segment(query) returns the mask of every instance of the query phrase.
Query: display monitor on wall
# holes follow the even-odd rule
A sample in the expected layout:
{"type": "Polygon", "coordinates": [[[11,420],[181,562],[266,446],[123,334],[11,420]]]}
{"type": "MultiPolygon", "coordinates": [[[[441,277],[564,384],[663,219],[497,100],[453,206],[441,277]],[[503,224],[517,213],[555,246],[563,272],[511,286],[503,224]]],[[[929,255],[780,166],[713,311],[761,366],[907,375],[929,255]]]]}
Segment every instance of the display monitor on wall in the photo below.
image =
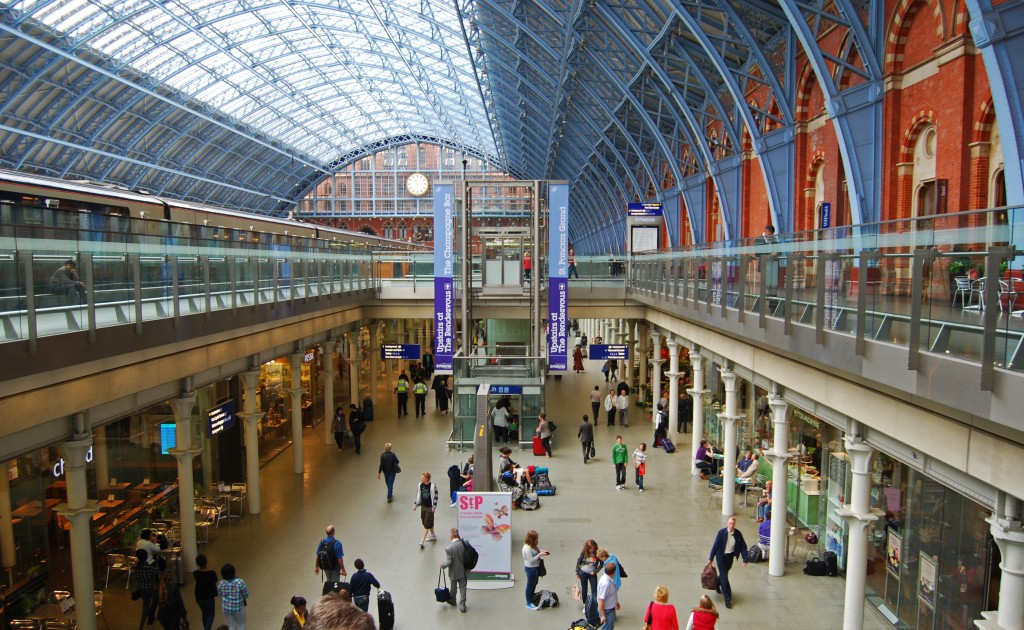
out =
{"type": "Polygon", "coordinates": [[[207,432],[209,437],[213,437],[221,432],[234,426],[235,424],[235,406],[233,400],[229,400],[211,409],[207,413],[207,432]]]}
{"type": "Polygon", "coordinates": [[[169,450],[176,447],[176,423],[160,423],[160,430],[161,454],[168,454],[169,450]]]}
{"type": "Polygon", "coordinates": [[[647,251],[656,251],[659,247],[659,228],[656,226],[633,226],[630,233],[631,239],[631,252],[635,253],[647,251]]]}

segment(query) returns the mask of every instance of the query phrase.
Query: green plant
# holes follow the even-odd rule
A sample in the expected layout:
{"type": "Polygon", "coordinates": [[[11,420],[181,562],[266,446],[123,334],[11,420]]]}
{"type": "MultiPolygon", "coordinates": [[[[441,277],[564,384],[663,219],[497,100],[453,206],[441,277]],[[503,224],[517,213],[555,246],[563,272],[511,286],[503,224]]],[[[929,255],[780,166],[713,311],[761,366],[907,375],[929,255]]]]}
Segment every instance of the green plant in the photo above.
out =
{"type": "Polygon", "coordinates": [[[948,263],[947,268],[948,273],[952,276],[961,276],[966,275],[971,266],[970,260],[966,257],[955,257],[948,263]]]}

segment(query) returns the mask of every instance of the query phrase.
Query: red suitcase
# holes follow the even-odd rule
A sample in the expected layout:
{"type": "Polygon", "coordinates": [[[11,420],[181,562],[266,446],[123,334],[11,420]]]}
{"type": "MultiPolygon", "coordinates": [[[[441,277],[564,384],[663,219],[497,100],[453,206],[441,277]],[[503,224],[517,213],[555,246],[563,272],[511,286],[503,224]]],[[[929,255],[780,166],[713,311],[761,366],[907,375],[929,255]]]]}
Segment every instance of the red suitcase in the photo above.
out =
{"type": "Polygon", "coordinates": [[[538,456],[545,456],[546,452],[542,440],[539,436],[533,436],[533,455],[538,456]]]}

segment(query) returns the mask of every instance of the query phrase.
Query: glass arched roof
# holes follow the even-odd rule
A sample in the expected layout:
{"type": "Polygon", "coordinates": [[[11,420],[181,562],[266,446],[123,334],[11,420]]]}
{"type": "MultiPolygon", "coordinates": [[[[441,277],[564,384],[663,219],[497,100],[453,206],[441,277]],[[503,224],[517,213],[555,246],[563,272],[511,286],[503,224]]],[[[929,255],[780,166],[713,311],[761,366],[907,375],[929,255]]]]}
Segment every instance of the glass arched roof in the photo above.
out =
{"type": "Polygon", "coordinates": [[[492,154],[495,148],[459,19],[453,3],[432,3],[416,0],[308,2],[282,2],[275,0],[133,0],[120,2],[106,0],[28,1],[11,3],[11,9],[52,28],[78,45],[82,45],[228,117],[316,163],[324,163],[378,139],[415,133],[436,136],[492,154]]]}
{"type": "MultiPolygon", "coordinates": [[[[515,178],[570,181],[570,234],[579,252],[615,250],[623,245],[625,202],[658,198],[685,209],[690,225],[684,229],[675,210],[665,214],[671,242],[702,241],[721,229],[725,239],[737,237],[741,225],[742,177],[762,177],[774,222],[785,232],[797,202],[794,168],[797,85],[811,77],[822,94],[843,161],[854,221],[874,220],[881,206],[883,61],[892,4],[873,0],[402,0],[21,0],[0,5],[0,166],[59,177],[109,182],[174,198],[274,214],[285,214],[326,175],[389,146],[429,142],[478,158],[515,178]],[[739,168],[748,149],[760,158],[753,176],[739,168]],[[709,197],[716,199],[716,229],[709,228],[709,197]]],[[[983,16],[993,0],[964,0],[973,26],[988,38],[977,45],[1000,49],[984,58],[988,72],[1002,73],[994,99],[1009,150],[1024,146],[1024,124],[1015,116],[1023,43],[993,37],[983,16]]]]}

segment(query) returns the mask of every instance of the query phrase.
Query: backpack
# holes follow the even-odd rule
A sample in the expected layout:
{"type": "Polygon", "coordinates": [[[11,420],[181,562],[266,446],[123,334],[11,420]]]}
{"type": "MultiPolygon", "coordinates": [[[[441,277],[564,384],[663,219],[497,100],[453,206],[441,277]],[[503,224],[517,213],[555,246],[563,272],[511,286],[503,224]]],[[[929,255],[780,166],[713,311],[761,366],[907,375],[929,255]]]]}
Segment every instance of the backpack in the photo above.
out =
{"type": "Polygon", "coordinates": [[[748,554],[748,563],[760,563],[763,559],[763,552],[762,548],[758,545],[754,545],[749,549],[748,554]]]}
{"type": "Polygon", "coordinates": [[[469,542],[463,539],[462,542],[464,549],[464,568],[467,572],[472,571],[476,567],[479,560],[479,553],[469,542]]]}
{"type": "Polygon", "coordinates": [[[557,426],[552,420],[548,420],[548,425],[549,429],[552,433],[556,431],[558,427],[557,426]]]}
{"type": "Polygon", "coordinates": [[[447,475],[449,479],[457,479],[460,475],[460,470],[458,466],[453,464],[448,468],[447,475]]]}
{"type": "Polygon", "coordinates": [[[318,547],[316,555],[317,565],[322,571],[335,571],[339,569],[336,555],[333,552],[333,543],[337,541],[325,537],[321,542],[318,547]]]}

